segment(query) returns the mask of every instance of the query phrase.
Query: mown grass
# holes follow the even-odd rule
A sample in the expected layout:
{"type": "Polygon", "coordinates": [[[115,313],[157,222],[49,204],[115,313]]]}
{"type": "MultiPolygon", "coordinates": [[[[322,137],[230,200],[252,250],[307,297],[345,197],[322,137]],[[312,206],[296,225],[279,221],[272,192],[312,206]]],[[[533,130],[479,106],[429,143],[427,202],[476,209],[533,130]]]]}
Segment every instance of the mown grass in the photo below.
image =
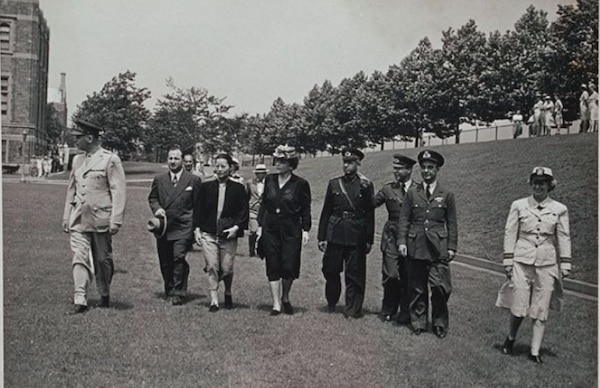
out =
{"type": "MultiPolygon", "coordinates": [[[[207,285],[200,251],[191,252],[190,302],[180,307],[169,306],[160,297],[162,285],[153,237],[143,229],[150,212],[146,203],[148,188],[129,187],[125,226],[114,240],[116,271],[112,288],[113,309],[94,309],[80,316],[65,315],[71,308],[72,277],[68,236],[60,231],[65,186],[3,183],[4,234],[4,386],[18,387],[139,386],[155,387],[230,386],[374,386],[597,386],[597,303],[567,296],[565,312],[551,314],[542,351],[546,364],[538,366],[526,360],[531,329],[525,323],[517,344],[517,357],[503,356],[499,350],[507,329],[507,313],[494,307],[495,295],[503,278],[453,264],[454,292],[450,300],[451,324],[449,337],[442,341],[430,334],[414,337],[407,328],[383,324],[377,317],[381,303],[380,256],[377,248],[369,255],[365,319],[348,321],[340,314],[325,314],[324,285],[320,271],[321,253],[316,249],[315,230],[311,232],[312,241],[303,252],[302,276],[294,285],[291,298],[297,312],[294,316],[269,317],[270,301],[263,261],[247,257],[246,239],[241,239],[234,283],[234,310],[208,314],[207,285]]],[[[315,200],[313,214],[318,216],[326,179],[340,171],[339,161],[333,159],[320,165],[320,178],[311,179],[315,200]]],[[[306,177],[316,160],[305,160],[299,172],[306,177]]],[[[369,155],[363,166],[377,172],[374,155],[369,155]]],[[[452,147],[447,148],[448,164],[447,174],[453,171],[452,147]]],[[[375,179],[382,179],[389,171],[387,163],[375,179]]],[[[92,291],[92,303],[99,297],[92,291]]]]}

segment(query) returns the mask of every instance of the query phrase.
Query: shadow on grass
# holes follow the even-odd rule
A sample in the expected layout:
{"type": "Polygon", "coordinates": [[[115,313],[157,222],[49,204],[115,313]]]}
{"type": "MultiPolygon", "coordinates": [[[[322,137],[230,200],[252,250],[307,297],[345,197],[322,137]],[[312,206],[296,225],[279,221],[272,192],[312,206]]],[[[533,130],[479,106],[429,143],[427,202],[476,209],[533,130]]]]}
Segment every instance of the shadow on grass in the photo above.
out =
{"type": "MultiPolygon", "coordinates": [[[[512,357],[516,357],[522,355],[528,355],[530,351],[530,347],[528,344],[520,343],[515,342],[515,344],[513,348],[513,352],[512,357]]],[[[557,358],[557,354],[550,350],[546,348],[540,348],[540,356],[545,356],[555,358],[557,358]]],[[[503,343],[497,343],[493,345],[494,349],[498,350],[498,352],[502,353],[503,343]]]]}

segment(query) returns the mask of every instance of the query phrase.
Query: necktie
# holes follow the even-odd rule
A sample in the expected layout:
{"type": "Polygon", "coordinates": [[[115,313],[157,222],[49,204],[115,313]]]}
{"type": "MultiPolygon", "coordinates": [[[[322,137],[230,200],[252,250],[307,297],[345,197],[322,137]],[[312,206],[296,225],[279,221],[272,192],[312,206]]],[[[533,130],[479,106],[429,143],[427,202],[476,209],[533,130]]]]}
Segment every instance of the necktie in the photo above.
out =
{"type": "Polygon", "coordinates": [[[177,177],[178,176],[174,175],[172,181],[172,183],[174,187],[176,186],[178,182],[177,177]]]}
{"type": "Polygon", "coordinates": [[[400,190],[403,196],[407,193],[406,192],[405,188],[404,183],[401,183],[400,186],[400,190]]]}
{"type": "Polygon", "coordinates": [[[430,199],[431,194],[430,191],[430,186],[428,183],[426,186],[426,195],[427,199],[430,199]]]}

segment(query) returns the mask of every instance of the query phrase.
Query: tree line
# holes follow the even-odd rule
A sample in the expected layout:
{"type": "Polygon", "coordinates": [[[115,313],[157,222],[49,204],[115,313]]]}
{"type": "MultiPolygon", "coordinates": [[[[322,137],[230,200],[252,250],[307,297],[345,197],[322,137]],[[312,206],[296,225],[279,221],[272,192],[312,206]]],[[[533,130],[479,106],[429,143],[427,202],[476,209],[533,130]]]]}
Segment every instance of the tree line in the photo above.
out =
{"type": "Polygon", "coordinates": [[[150,90],[135,85],[135,73],[129,71],[119,74],[77,106],[73,118],[84,118],[108,128],[103,140],[104,146],[118,151],[125,157],[153,157],[158,160],[163,151],[174,144],[189,146],[200,144],[204,153],[209,155],[219,151],[244,153],[252,155],[270,154],[276,144],[293,144],[305,153],[314,154],[320,151],[338,152],[340,146],[374,147],[392,139],[417,139],[422,132],[433,133],[441,138],[456,136],[456,142],[460,141],[460,123],[466,120],[487,122],[506,117],[508,113],[518,110],[526,114],[534,104],[539,93],[559,96],[565,107],[564,118],[569,121],[577,118],[581,83],[597,82],[598,66],[598,0],[578,0],[576,5],[558,5],[556,21],[549,23],[547,12],[530,6],[516,22],[513,30],[485,34],[479,30],[475,21],[470,20],[458,29],[449,28],[442,32],[441,47],[435,49],[427,36],[399,63],[390,65],[386,71],[375,71],[370,76],[361,71],[341,81],[337,86],[326,80],[310,89],[301,103],[287,103],[280,98],[276,98],[267,114],[230,114],[233,106],[201,87],[181,88],[171,79],[167,80],[168,93],[158,99],[153,113],[143,105],[151,96],[150,90]]]}

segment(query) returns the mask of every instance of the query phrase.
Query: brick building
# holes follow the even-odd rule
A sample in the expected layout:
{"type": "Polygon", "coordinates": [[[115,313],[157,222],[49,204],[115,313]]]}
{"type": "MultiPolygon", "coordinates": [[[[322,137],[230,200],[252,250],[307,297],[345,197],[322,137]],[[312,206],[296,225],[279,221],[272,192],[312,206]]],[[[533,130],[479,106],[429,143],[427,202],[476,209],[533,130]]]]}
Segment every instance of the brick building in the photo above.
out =
{"type": "Polygon", "coordinates": [[[42,155],[46,153],[47,144],[46,137],[46,118],[48,70],[49,30],[38,0],[0,0],[0,64],[2,136],[2,147],[3,163],[20,163],[23,134],[27,134],[24,152],[26,164],[33,155],[42,155]]]}

